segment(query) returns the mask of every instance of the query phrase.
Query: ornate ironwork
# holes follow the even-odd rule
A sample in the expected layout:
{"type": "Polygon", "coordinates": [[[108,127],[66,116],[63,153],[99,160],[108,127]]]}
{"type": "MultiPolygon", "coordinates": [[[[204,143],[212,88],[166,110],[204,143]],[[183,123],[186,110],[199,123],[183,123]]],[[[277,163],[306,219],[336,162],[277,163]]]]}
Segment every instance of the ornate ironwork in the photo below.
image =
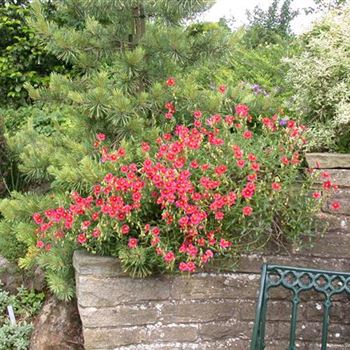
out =
{"type": "Polygon", "coordinates": [[[256,311],[256,316],[250,350],[265,350],[265,334],[267,305],[269,297],[268,293],[271,288],[283,287],[288,290],[292,291],[292,307],[290,325],[289,345],[288,350],[296,350],[296,330],[298,310],[298,306],[300,302],[300,293],[311,290],[324,294],[323,309],[322,335],[321,344],[321,350],[326,350],[327,346],[329,322],[329,312],[332,305],[332,299],[334,295],[344,293],[350,294],[350,273],[312,269],[284,266],[263,264],[262,268],[260,288],[259,296],[256,311]]]}

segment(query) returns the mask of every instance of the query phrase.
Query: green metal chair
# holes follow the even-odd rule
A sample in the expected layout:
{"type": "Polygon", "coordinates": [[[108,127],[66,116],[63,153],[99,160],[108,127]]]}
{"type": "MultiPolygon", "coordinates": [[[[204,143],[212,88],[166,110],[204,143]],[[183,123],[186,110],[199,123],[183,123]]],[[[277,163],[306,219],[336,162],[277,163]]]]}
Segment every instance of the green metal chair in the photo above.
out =
{"type": "Polygon", "coordinates": [[[332,305],[332,299],[334,295],[342,293],[350,294],[350,273],[339,272],[275,265],[264,264],[262,268],[260,288],[259,296],[256,311],[256,315],[250,350],[261,350],[265,349],[265,334],[266,322],[267,304],[269,297],[269,289],[274,288],[281,287],[291,291],[293,296],[291,301],[292,305],[290,324],[289,346],[287,350],[296,350],[296,331],[298,308],[300,301],[300,293],[311,290],[318,292],[324,295],[321,349],[326,350],[327,346],[329,322],[329,312],[332,305]]]}

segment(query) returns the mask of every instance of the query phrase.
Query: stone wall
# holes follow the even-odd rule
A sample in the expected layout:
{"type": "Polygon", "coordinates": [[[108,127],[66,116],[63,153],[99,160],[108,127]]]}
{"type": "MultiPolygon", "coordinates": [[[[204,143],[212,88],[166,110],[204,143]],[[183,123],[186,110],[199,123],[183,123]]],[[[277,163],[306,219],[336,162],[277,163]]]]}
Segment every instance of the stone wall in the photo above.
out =
{"type": "MultiPolygon", "coordinates": [[[[190,277],[177,275],[143,279],[132,279],[123,274],[117,261],[113,258],[92,256],[82,252],[76,252],[74,258],[76,274],[78,306],[83,325],[83,330],[86,350],[105,350],[109,349],[132,350],[218,349],[248,350],[255,314],[255,308],[260,279],[260,269],[262,262],[337,270],[350,271],[350,170],[342,170],[330,169],[333,179],[339,186],[339,192],[334,196],[343,204],[341,209],[336,216],[326,206],[321,216],[331,224],[326,235],[315,240],[313,247],[287,255],[258,254],[245,257],[236,271],[228,273],[197,273],[190,277]]],[[[298,323],[298,348],[308,350],[321,349],[317,342],[321,334],[322,298],[312,293],[305,296],[300,306],[300,319],[298,323]]],[[[290,305],[284,293],[278,293],[270,299],[267,335],[269,342],[267,349],[276,350],[286,349],[289,329],[290,305]]],[[[350,305],[348,296],[337,297],[331,312],[330,342],[329,349],[350,349],[350,305]]]]}

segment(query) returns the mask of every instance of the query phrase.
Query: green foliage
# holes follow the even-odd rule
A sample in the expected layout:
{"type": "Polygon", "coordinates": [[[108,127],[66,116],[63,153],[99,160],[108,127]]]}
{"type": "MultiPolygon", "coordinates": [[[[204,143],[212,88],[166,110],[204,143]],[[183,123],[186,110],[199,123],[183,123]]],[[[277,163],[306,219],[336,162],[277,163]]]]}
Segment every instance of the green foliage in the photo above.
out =
{"type": "Polygon", "coordinates": [[[278,43],[281,38],[288,39],[291,35],[291,21],[298,15],[298,11],[292,11],[291,6],[293,0],[283,0],[282,5],[280,0],[274,0],[266,11],[263,10],[257,5],[252,12],[248,11],[248,15],[250,30],[249,43],[253,48],[261,44],[272,43],[278,43]]]}
{"type": "Polygon", "coordinates": [[[11,295],[7,292],[0,289],[0,348],[6,350],[27,350],[29,346],[30,337],[33,327],[31,323],[32,319],[40,310],[45,297],[43,293],[37,293],[32,290],[30,290],[20,287],[16,295],[11,295]],[[12,305],[16,319],[18,325],[11,325],[7,317],[7,306],[12,305]]]}
{"type": "Polygon", "coordinates": [[[350,87],[350,61],[348,53],[350,49],[350,42],[348,33],[350,8],[345,6],[342,10],[331,12],[316,24],[312,30],[304,35],[304,43],[302,52],[288,61],[290,67],[287,78],[294,91],[292,105],[297,112],[303,114],[305,121],[311,126],[311,134],[315,136],[314,149],[319,151],[328,150],[348,152],[350,145],[350,135],[349,131],[350,119],[350,105],[349,101],[350,87]],[[317,137],[321,133],[325,135],[321,138],[317,137]]]}
{"type": "MultiPolygon", "coordinates": [[[[125,161],[139,164],[144,158],[138,146],[143,140],[153,144],[162,132],[171,132],[175,124],[191,125],[193,110],[200,108],[206,116],[219,112],[223,116],[233,114],[233,105],[244,102],[250,105],[253,121],[260,120],[261,115],[271,115],[279,110],[281,98],[290,94],[283,84],[282,75],[286,67],[280,58],[294,50],[290,40],[280,39],[273,44],[253,46],[249,41],[250,29],[232,33],[224,23],[212,23],[194,24],[187,27],[180,23],[210,6],[211,1],[143,1],[142,6],[133,1],[98,1],[66,0],[55,2],[54,16],[48,17],[39,1],[33,2],[33,17],[29,23],[40,38],[40,42],[51,54],[72,66],[71,75],[66,75],[55,72],[51,74],[47,85],[38,88],[32,84],[25,85],[31,97],[39,102],[37,106],[4,113],[7,132],[6,140],[30,191],[25,193],[12,192],[11,198],[0,202],[0,210],[4,218],[0,227],[0,240],[11,236],[13,243],[20,242],[18,252],[11,248],[11,255],[26,269],[38,263],[46,272],[48,285],[60,299],[70,299],[73,294],[73,272],[71,262],[72,254],[77,245],[76,239],[68,240],[62,245],[52,247],[43,255],[36,246],[37,232],[31,221],[32,213],[69,205],[69,194],[76,190],[82,195],[89,195],[92,185],[105,177],[107,164],[99,162],[93,144],[96,133],[105,132],[113,149],[124,147],[127,153],[125,161]],[[165,106],[170,100],[176,105],[176,112],[168,123],[164,123],[165,106]],[[176,85],[171,89],[166,89],[166,78],[176,77],[176,85]]],[[[136,276],[146,275],[165,266],[162,258],[155,255],[152,249],[116,249],[112,252],[105,247],[113,246],[117,237],[110,235],[110,243],[93,248],[96,253],[119,255],[126,270],[136,276]]],[[[158,217],[160,213],[156,206],[151,206],[147,213],[158,217]]],[[[290,205],[290,219],[287,215],[282,223],[290,221],[294,227],[293,210],[290,205]]],[[[262,220],[262,225],[256,229],[262,231],[267,228],[262,220]]],[[[267,145],[257,143],[262,150],[267,145]]],[[[258,128],[256,132],[259,136],[262,130],[258,128]]]]}
{"type": "Polygon", "coordinates": [[[34,33],[29,27],[26,22],[29,15],[29,11],[26,7],[12,4],[8,4],[0,6],[0,105],[7,105],[12,104],[17,106],[23,104],[28,101],[27,96],[27,92],[24,88],[25,83],[29,83],[37,87],[48,82],[47,76],[53,70],[57,70],[62,71],[62,66],[54,56],[48,54],[47,52],[35,37],[34,33]]]}

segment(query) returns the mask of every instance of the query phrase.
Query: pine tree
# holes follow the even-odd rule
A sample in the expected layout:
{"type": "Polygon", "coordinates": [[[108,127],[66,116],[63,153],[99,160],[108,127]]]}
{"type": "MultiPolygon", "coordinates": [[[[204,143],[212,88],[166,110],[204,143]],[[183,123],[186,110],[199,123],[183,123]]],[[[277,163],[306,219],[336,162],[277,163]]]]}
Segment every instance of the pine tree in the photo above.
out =
{"type": "Polygon", "coordinates": [[[231,113],[235,100],[245,102],[256,102],[260,113],[271,108],[271,98],[267,96],[256,96],[249,87],[248,91],[239,86],[228,91],[226,95],[218,92],[218,85],[241,82],[241,77],[232,77],[229,69],[234,47],[239,43],[240,37],[230,32],[227,26],[218,24],[197,24],[186,26],[185,21],[208,8],[214,2],[207,0],[67,0],[52,2],[56,9],[55,20],[48,20],[39,2],[33,2],[33,19],[31,23],[49,52],[73,68],[68,75],[51,73],[49,86],[37,89],[28,85],[29,94],[40,106],[45,104],[55,130],[49,135],[39,132],[30,120],[27,127],[8,139],[9,146],[18,157],[21,170],[33,186],[34,191],[26,193],[13,193],[12,198],[1,202],[0,209],[4,217],[0,224],[0,237],[10,234],[28,247],[25,256],[15,255],[22,267],[31,267],[35,262],[45,269],[49,286],[62,300],[73,296],[71,258],[73,246],[68,243],[61,249],[55,249],[43,259],[35,246],[36,235],[30,216],[35,212],[41,212],[46,209],[65,204],[69,193],[74,190],[84,193],[105,174],[97,160],[92,145],[96,133],[104,132],[115,146],[119,144],[134,154],[134,162],[138,155],[132,145],[144,141],[154,142],[161,128],[170,130],[176,122],[187,122],[193,109],[199,106],[204,113],[231,113]],[[164,104],[174,98],[171,91],[165,88],[165,80],[171,76],[176,77],[177,114],[180,119],[164,125],[164,104]],[[64,116],[64,122],[56,123],[54,111],[58,107],[64,116]]]}

